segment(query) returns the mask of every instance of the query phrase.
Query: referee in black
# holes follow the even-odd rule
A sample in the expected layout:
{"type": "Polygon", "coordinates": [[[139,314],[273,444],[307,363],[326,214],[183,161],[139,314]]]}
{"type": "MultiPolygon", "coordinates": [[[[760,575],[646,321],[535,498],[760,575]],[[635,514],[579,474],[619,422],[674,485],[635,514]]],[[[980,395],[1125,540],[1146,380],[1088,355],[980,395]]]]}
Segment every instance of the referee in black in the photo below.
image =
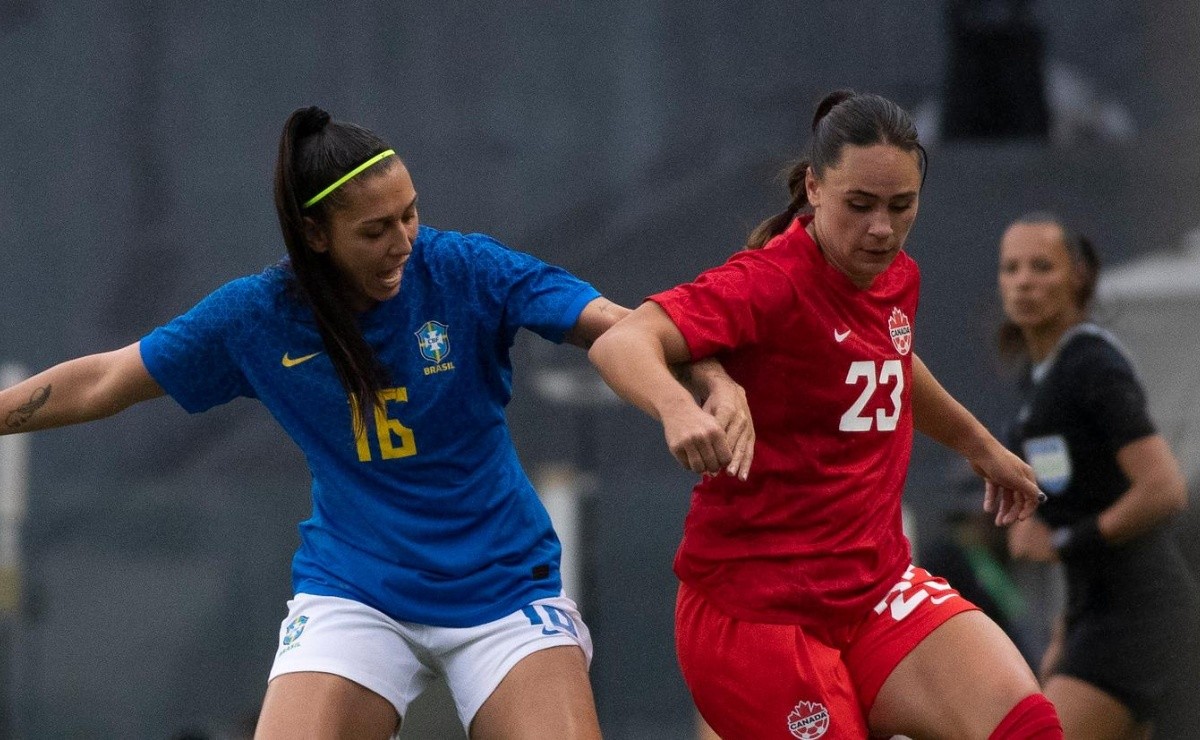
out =
{"type": "Polygon", "coordinates": [[[1049,499],[1033,517],[1010,528],[1009,545],[1013,557],[1064,564],[1068,600],[1039,669],[1046,696],[1056,705],[1067,738],[1147,738],[1170,690],[1185,674],[1197,635],[1198,594],[1195,581],[1169,529],[1169,521],[1187,505],[1186,485],[1175,457],[1149,417],[1145,393],[1127,355],[1111,334],[1086,320],[1100,262],[1090,243],[1051,214],[1033,214],[1010,224],[1000,243],[998,283],[1006,319],[999,336],[1002,354],[1025,362],[1021,385],[1023,402],[1012,426],[1010,445],[1031,465],[1049,499]]]}

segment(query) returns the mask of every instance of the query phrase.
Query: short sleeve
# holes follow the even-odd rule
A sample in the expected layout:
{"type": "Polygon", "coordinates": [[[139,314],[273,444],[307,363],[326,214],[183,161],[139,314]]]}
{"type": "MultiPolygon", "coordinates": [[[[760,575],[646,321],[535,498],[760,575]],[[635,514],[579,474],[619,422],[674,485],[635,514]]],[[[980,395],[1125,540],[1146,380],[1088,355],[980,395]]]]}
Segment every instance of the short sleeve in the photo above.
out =
{"type": "Polygon", "coordinates": [[[1115,346],[1101,337],[1089,336],[1075,340],[1081,344],[1080,350],[1073,358],[1084,410],[1090,417],[1114,450],[1143,437],[1156,433],[1156,428],[1149,415],[1146,394],[1129,359],[1115,346]]]}
{"type": "Polygon", "coordinates": [[[231,335],[239,324],[245,320],[245,299],[238,280],[209,295],[189,311],[153,331],[141,340],[140,349],[143,361],[151,375],[168,394],[190,413],[200,412],[242,396],[255,396],[247,380],[229,350],[231,335]]]}
{"type": "Polygon", "coordinates": [[[471,252],[482,289],[487,292],[486,301],[500,311],[502,329],[510,338],[520,328],[526,328],[553,342],[562,342],[567,332],[575,326],[584,307],[601,295],[593,286],[564,269],[547,263],[531,255],[509,248],[490,237],[476,234],[468,237],[472,243],[471,252]]]}
{"type": "Polygon", "coordinates": [[[779,323],[771,319],[793,308],[795,299],[794,286],[783,271],[775,264],[761,257],[762,251],[737,252],[724,264],[703,272],[693,281],[650,296],[646,299],[660,305],[683,335],[694,360],[704,358],[742,345],[755,343],[779,323]]]}

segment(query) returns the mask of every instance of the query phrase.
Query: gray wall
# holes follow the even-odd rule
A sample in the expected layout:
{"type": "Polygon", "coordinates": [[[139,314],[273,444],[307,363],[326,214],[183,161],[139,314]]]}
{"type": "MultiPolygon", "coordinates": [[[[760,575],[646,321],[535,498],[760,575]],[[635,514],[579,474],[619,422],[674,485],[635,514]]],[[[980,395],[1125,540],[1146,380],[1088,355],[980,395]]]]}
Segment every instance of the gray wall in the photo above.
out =
{"type": "MultiPolygon", "coordinates": [[[[617,0],[608,3],[176,2],[0,0],[0,357],[37,367],[134,341],[223,282],[275,261],[282,253],[269,193],[278,128],[291,109],[313,103],[374,128],[395,144],[414,172],[426,224],[484,232],[578,272],[616,300],[631,303],[725,258],[752,225],[783,203],[777,170],[799,150],[812,102],[830,88],[848,86],[884,93],[911,107],[937,99],[942,73],[941,5],[928,0],[670,3],[663,0],[617,0]]],[[[3,731],[26,736],[165,737],[185,726],[224,730],[257,708],[288,591],[288,561],[309,502],[303,461],[255,403],[242,402],[193,418],[163,399],[90,426],[35,434],[25,610],[5,623],[3,731]]],[[[1132,108],[1144,135],[1131,145],[931,145],[933,164],[910,249],[925,270],[917,349],[947,386],[997,429],[1008,411],[1009,393],[986,347],[994,314],[992,248],[1006,220],[1029,208],[1052,205],[1093,233],[1112,262],[1170,243],[1195,223],[1190,200],[1199,167],[1192,143],[1200,112],[1176,84],[1195,81],[1190,57],[1200,26],[1188,2],[1038,2],[1052,55],[1085,72],[1132,108]]],[[[580,352],[521,341],[513,429],[529,468],[564,459],[595,473],[598,485],[589,507],[586,608],[598,642],[594,674],[602,721],[610,738],[686,737],[691,708],[674,664],[670,632],[674,581],[669,569],[690,479],[674,467],[653,424],[628,408],[562,409],[539,399],[531,381],[539,367],[584,367],[580,352]]],[[[924,517],[934,520],[950,457],[922,443],[914,461],[911,500],[924,517]]]]}

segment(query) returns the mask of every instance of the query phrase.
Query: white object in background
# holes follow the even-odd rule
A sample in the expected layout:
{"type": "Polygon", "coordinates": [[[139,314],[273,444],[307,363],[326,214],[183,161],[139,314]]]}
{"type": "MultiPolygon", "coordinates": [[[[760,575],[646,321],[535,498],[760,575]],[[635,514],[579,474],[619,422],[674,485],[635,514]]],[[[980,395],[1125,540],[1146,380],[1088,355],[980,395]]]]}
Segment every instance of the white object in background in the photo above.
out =
{"type": "Polygon", "coordinates": [[[585,494],[586,478],[571,466],[565,465],[548,465],[535,475],[535,487],[550,516],[552,524],[562,546],[560,571],[564,593],[578,604],[582,598],[582,563],[581,540],[582,499],[585,494]]]}
{"type": "MultiPolygon", "coordinates": [[[[26,515],[28,495],[29,436],[22,434],[0,436],[0,614],[16,612],[21,596],[21,529],[26,515]]],[[[19,364],[7,363],[0,367],[0,388],[8,388],[27,378],[27,372],[19,364]]]]}

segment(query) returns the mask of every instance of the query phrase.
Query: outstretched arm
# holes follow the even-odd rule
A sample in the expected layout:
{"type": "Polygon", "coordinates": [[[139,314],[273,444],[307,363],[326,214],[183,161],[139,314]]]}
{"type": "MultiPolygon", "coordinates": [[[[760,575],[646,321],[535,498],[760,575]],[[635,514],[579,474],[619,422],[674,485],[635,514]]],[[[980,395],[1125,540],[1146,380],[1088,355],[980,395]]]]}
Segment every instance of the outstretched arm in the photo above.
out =
{"type": "Polygon", "coordinates": [[[915,428],[940,443],[962,454],[985,481],[984,510],[996,514],[995,524],[1005,526],[1026,519],[1034,513],[1042,497],[1031,468],[994,438],[980,422],[942,387],[921,360],[914,353],[912,403],[915,428]]]}
{"type": "Polygon", "coordinates": [[[744,457],[735,461],[723,424],[698,404],[691,391],[683,385],[672,371],[672,365],[690,361],[690,353],[682,334],[658,304],[647,301],[598,338],[589,352],[589,357],[610,387],[621,397],[662,423],[668,447],[681,464],[694,472],[716,474],[723,470],[743,478],[748,472],[749,460],[744,457]]]}
{"type": "Polygon", "coordinates": [[[9,434],[69,425],[103,418],[114,414],[138,402],[163,395],[164,391],[150,375],[141,359],[139,343],[134,343],[118,350],[86,356],[61,363],[0,392],[0,434],[9,434]]]}

